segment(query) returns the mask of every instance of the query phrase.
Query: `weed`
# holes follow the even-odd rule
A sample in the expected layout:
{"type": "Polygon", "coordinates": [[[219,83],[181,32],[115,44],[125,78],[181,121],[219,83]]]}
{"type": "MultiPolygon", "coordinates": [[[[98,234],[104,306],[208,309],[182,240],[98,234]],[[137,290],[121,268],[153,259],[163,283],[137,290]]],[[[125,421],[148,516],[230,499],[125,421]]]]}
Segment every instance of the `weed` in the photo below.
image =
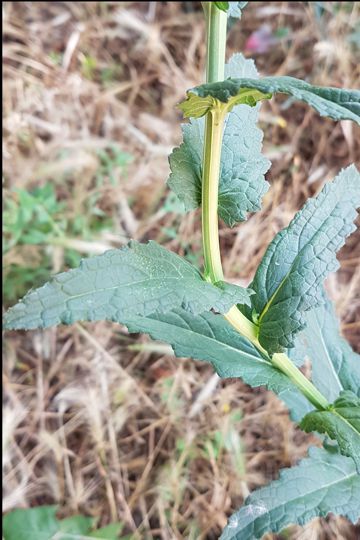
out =
{"type": "MultiPolygon", "coordinates": [[[[282,472],[279,479],[249,495],[242,508],[231,517],[222,535],[223,540],[261,538],[267,531],[278,532],[293,523],[304,524],[316,515],[342,514],[355,523],[360,513],[360,372],[358,359],[339,333],[334,311],[322,285],[326,276],[338,267],[335,254],[353,230],[357,207],[360,203],[360,175],[353,164],[343,170],[314,198],[308,200],[289,225],[274,237],[258,267],[252,282],[247,289],[225,282],[219,244],[218,217],[230,226],[246,220],[247,214],[259,210],[262,199],[269,187],[264,177],[271,163],[261,154],[262,134],[256,124],[261,103],[278,93],[290,96],[287,106],[296,100],[304,101],[324,117],[360,123],[360,91],[316,86],[292,77],[259,77],[253,62],[237,54],[225,65],[227,15],[240,16],[246,2],[203,2],[207,25],[207,83],[191,89],[179,107],[190,122],[183,127],[184,142],[170,156],[171,175],[168,184],[188,209],[201,208],[203,246],[205,265],[203,273],[187,261],[153,242],[146,244],[131,242],[124,248],[82,261],[79,268],[56,276],[42,288],[31,291],[5,315],[5,329],[32,329],[83,321],[110,320],[126,325],[130,332],[142,332],[171,345],[177,357],[191,357],[210,362],[220,377],[238,377],[253,387],[264,386],[276,393],[287,405],[292,419],[306,432],[323,433],[323,447],[309,449],[309,455],[297,465],[282,472]],[[311,380],[300,370],[307,356],[312,364],[311,380]]],[[[206,441],[206,451],[213,460],[224,447],[232,450],[240,475],[244,470],[240,439],[231,426],[206,441]]],[[[163,391],[163,398],[173,407],[179,406],[174,379],[167,379],[163,391]]]]}

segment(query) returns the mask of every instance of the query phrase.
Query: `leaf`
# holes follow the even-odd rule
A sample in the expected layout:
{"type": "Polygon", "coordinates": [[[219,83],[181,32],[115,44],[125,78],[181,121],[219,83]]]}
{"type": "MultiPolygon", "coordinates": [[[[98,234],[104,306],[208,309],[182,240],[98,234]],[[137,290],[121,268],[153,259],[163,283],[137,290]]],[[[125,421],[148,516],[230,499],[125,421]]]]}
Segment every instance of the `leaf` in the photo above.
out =
{"type": "Polygon", "coordinates": [[[90,321],[103,320],[121,321],[122,317],[134,314],[145,315],[155,312],[165,312],[177,307],[182,307],[196,313],[212,309],[225,313],[235,302],[248,303],[251,291],[222,282],[215,286],[203,280],[198,270],[185,260],[155,243],[150,241],[147,245],[133,242],[121,249],[111,250],[102,255],[83,260],[79,268],[59,274],[44,286],[28,293],[23,300],[10,309],[4,316],[4,329],[28,329],[49,327],[61,323],[68,324],[82,320],[90,321]]]}
{"type": "MultiPolygon", "coordinates": [[[[202,117],[206,115],[211,109],[215,107],[217,102],[216,99],[210,96],[199,97],[198,95],[191,93],[188,94],[186,99],[178,104],[177,107],[182,111],[184,118],[192,118],[197,119],[202,117]]],[[[256,102],[251,102],[254,104],[256,102]]]]}
{"type": "Polygon", "coordinates": [[[339,325],[334,308],[328,298],[325,304],[306,313],[305,316],[306,328],[300,333],[295,342],[295,348],[289,351],[291,358],[296,358],[298,365],[303,363],[305,356],[311,360],[312,372],[312,381],[319,390],[330,402],[335,400],[341,390],[351,390],[360,398],[360,356],[353,351],[348,343],[339,333],[339,325]]]}
{"type": "MultiPolygon", "coordinates": [[[[218,211],[220,218],[224,220],[227,225],[231,226],[240,221],[244,221],[248,212],[253,212],[260,209],[262,198],[269,186],[263,177],[270,166],[270,162],[261,154],[263,132],[256,126],[260,104],[253,108],[246,105],[240,105],[228,114],[225,122],[220,170],[218,211]]],[[[204,139],[204,130],[205,122],[204,118],[192,119],[190,123],[182,126],[184,140],[179,148],[175,148],[169,158],[171,173],[168,184],[184,204],[187,211],[201,206],[202,159],[204,139]]],[[[226,76],[235,75],[256,77],[257,73],[254,62],[246,59],[240,53],[232,56],[225,69],[226,76]]]]}
{"type": "Polygon", "coordinates": [[[314,86],[304,81],[288,76],[283,76],[279,77],[266,77],[261,79],[247,78],[228,78],[226,81],[203,84],[186,92],[189,100],[193,95],[205,99],[213,98],[225,103],[231,102],[234,104],[243,100],[244,92],[251,90],[265,94],[282,93],[290,95],[298,100],[303,101],[314,108],[321,116],[326,116],[336,120],[348,119],[360,124],[360,90],[343,89],[332,87],[328,87],[314,86]]]}
{"type": "Polygon", "coordinates": [[[309,199],[287,228],[278,233],[270,244],[257,270],[250,288],[256,292],[252,299],[252,306],[257,315],[255,319],[259,327],[259,342],[270,353],[279,352],[284,348],[293,346],[294,336],[305,327],[304,312],[324,302],[322,291],[322,283],[325,277],[340,266],[334,254],[344,244],[344,240],[355,228],[353,222],[357,214],[355,209],[360,203],[360,176],[356,168],[352,165],[342,171],[332,182],[328,182],[317,197],[309,199]]]}
{"type": "Polygon", "coordinates": [[[68,533],[72,535],[86,535],[93,526],[95,521],[94,518],[81,515],[75,515],[68,518],[63,519],[57,522],[62,533],[68,533]]]}
{"type": "MultiPolygon", "coordinates": [[[[259,102],[265,99],[270,99],[273,94],[261,92],[255,89],[242,88],[236,95],[227,99],[220,100],[214,96],[210,95],[204,95],[200,96],[191,90],[188,91],[186,99],[179,103],[177,107],[182,111],[184,118],[194,118],[196,119],[202,117],[212,110],[221,107],[226,113],[231,111],[235,105],[247,105],[253,108],[259,102]]],[[[219,96],[226,96],[225,92],[220,86],[218,92],[219,96]]],[[[219,85],[223,83],[211,83],[211,85],[215,84],[219,85]]]]}
{"type": "Polygon", "coordinates": [[[120,523],[113,523],[109,525],[96,530],[96,531],[89,533],[88,536],[92,538],[95,538],[103,540],[116,540],[120,537],[119,536],[122,531],[124,526],[123,524],[119,522],[120,523]]]}
{"type": "Polygon", "coordinates": [[[213,2],[216,7],[220,10],[226,12],[229,8],[229,2],[213,2]]]}
{"type": "Polygon", "coordinates": [[[358,471],[360,474],[360,399],[352,391],[342,391],[329,410],[323,411],[314,411],[306,415],[299,426],[306,432],[316,431],[323,434],[327,434],[332,440],[336,440],[339,446],[340,452],[345,456],[352,457],[355,462],[358,471]]]}
{"type": "Polygon", "coordinates": [[[178,310],[165,314],[159,314],[146,317],[132,317],[122,321],[132,333],[139,332],[148,334],[154,339],[164,341],[171,345],[177,357],[189,357],[210,362],[220,377],[225,378],[233,377],[240,378],[247,384],[253,387],[264,386],[276,393],[287,405],[294,419],[298,420],[304,416],[312,407],[306,399],[286,376],[279,371],[245,338],[229,325],[223,317],[210,313],[205,313],[196,316],[183,310],[178,310]]]}
{"type": "Polygon", "coordinates": [[[246,500],[244,506],[231,517],[219,540],[250,540],[262,538],[265,533],[270,532],[277,533],[291,524],[303,525],[318,516],[326,516],[329,512],[345,516],[355,524],[360,514],[360,477],[356,472],[353,461],[338,454],[329,452],[323,449],[312,447],[309,451],[309,457],[302,460],[297,466],[281,471],[279,479],[262,488],[255,491],[246,500]]]}
{"type": "Polygon", "coordinates": [[[121,532],[123,525],[122,523],[115,523],[92,532],[90,532],[94,523],[94,518],[80,515],[76,515],[60,520],[56,519],[57,506],[52,505],[23,509],[15,509],[4,516],[3,523],[3,528],[4,540],[56,540],[81,540],[85,537],[92,537],[105,540],[116,540],[121,532]]]}
{"type": "Polygon", "coordinates": [[[4,540],[50,540],[59,529],[58,522],[55,516],[57,510],[57,506],[40,506],[40,507],[21,509],[16,509],[6,514],[3,519],[3,530],[4,540]]]}

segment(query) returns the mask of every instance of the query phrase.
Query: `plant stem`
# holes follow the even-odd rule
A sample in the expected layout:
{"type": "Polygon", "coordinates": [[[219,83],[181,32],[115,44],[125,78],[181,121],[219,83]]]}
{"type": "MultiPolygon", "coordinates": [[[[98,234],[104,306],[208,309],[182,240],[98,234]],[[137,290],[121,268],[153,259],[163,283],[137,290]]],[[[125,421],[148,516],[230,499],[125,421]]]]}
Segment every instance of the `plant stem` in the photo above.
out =
{"type": "MultiPolygon", "coordinates": [[[[218,223],[218,190],[223,130],[226,112],[219,107],[212,110],[206,115],[204,147],[202,183],[202,229],[205,275],[206,279],[214,283],[224,279],[220,253],[218,223]]],[[[207,25],[207,59],[206,82],[215,82],[224,78],[224,73],[226,42],[227,15],[210,2],[202,2],[205,13],[207,25]]],[[[224,317],[238,330],[266,353],[257,340],[257,327],[243,315],[234,305],[224,317]]]]}
{"type": "MultiPolygon", "coordinates": [[[[202,231],[205,273],[205,278],[212,283],[223,281],[224,277],[221,260],[218,225],[218,194],[221,154],[224,122],[227,110],[219,104],[206,114],[202,178],[202,231]]],[[[278,369],[289,377],[292,381],[314,406],[319,409],[325,409],[329,405],[326,399],[292,362],[284,353],[275,354],[271,357],[258,341],[258,327],[244,316],[237,307],[233,306],[225,316],[228,321],[234,328],[251,341],[264,356],[278,369]]],[[[216,7],[212,2],[202,2],[207,24],[207,63],[206,82],[215,82],[224,79],[227,15],[216,7]]]]}
{"type": "Polygon", "coordinates": [[[257,333],[258,328],[239,311],[234,305],[225,316],[229,323],[243,335],[249,339],[255,346],[272,364],[289,378],[309,401],[318,409],[326,409],[329,405],[328,401],[320,392],[291,361],[285,353],[277,353],[270,356],[267,352],[261,345],[258,340],[257,333]]]}
{"type": "Polygon", "coordinates": [[[253,343],[254,343],[259,350],[264,354],[267,355],[266,349],[263,349],[258,340],[257,336],[258,330],[257,326],[253,323],[244,315],[240,312],[238,308],[234,305],[224,316],[230,324],[253,343]]]}
{"type": "Polygon", "coordinates": [[[325,397],[321,393],[303,374],[284,353],[277,353],[272,355],[271,359],[271,363],[290,378],[294,384],[298,387],[305,397],[318,409],[328,409],[329,404],[325,397]]]}
{"type": "Polygon", "coordinates": [[[204,258],[205,274],[205,278],[215,283],[224,279],[220,253],[218,223],[218,188],[220,165],[223,126],[225,113],[219,109],[213,110],[207,114],[205,128],[202,187],[202,231],[204,258]]]}
{"type": "Polygon", "coordinates": [[[207,53],[206,76],[206,82],[208,83],[220,81],[224,79],[225,54],[226,50],[227,24],[227,14],[216,7],[213,2],[202,2],[206,18],[207,30],[207,53]]]}
{"type": "MultiPolygon", "coordinates": [[[[218,188],[223,128],[225,113],[218,108],[206,115],[202,179],[202,229],[205,273],[205,277],[212,282],[222,281],[224,277],[222,267],[220,252],[218,226],[218,188]]],[[[212,2],[202,2],[203,8],[206,16],[207,34],[207,51],[206,82],[215,82],[224,79],[227,21],[227,15],[216,7],[212,2]]]]}

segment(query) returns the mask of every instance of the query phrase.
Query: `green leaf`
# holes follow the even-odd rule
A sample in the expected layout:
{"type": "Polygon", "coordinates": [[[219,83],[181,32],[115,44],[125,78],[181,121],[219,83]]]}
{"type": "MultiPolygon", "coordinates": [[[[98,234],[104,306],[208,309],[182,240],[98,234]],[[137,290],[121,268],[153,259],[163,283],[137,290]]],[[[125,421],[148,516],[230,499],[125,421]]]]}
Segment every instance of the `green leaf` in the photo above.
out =
{"type": "MultiPolygon", "coordinates": [[[[256,125],[260,104],[253,108],[244,105],[240,105],[228,114],[225,123],[221,158],[219,188],[219,215],[227,225],[231,226],[240,221],[244,221],[248,212],[253,212],[260,209],[262,197],[269,188],[264,176],[271,164],[261,153],[263,133],[256,125]]],[[[184,140],[179,148],[175,148],[169,158],[171,173],[168,184],[184,204],[187,211],[201,206],[201,198],[202,156],[203,152],[205,119],[201,118],[191,120],[189,124],[182,126],[184,140]]],[[[257,73],[253,60],[247,60],[240,54],[235,54],[225,68],[226,77],[233,75],[257,77],[257,73]]]]}
{"type": "Polygon", "coordinates": [[[348,390],[341,392],[339,397],[327,411],[314,411],[306,415],[299,426],[306,432],[316,431],[323,434],[327,434],[332,440],[336,440],[339,446],[340,452],[345,456],[352,457],[355,462],[358,472],[360,472],[360,399],[352,392],[348,390]]]}
{"type": "Polygon", "coordinates": [[[123,523],[114,523],[92,532],[90,532],[94,524],[94,518],[80,515],[72,516],[58,521],[56,517],[57,506],[52,505],[23,509],[15,509],[4,516],[3,523],[3,530],[4,540],[52,540],[56,538],[59,540],[81,540],[85,537],[107,540],[117,540],[123,528],[123,523]]]}
{"type": "MultiPolygon", "coordinates": [[[[360,175],[353,164],[342,171],[332,182],[328,182],[316,198],[309,199],[287,228],[278,233],[269,246],[257,270],[253,281],[250,286],[256,293],[252,298],[253,311],[257,314],[255,318],[259,327],[259,342],[270,353],[279,352],[285,347],[292,347],[295,334],[305,328],[304,312],[323,303],[322,282],[329,272],[335,271],[339,265],[334,253],[344,244],[344,240],[355,228],[353,222],[357,214],[355,209],[360,203],[360,175]]],[[[248,317],[251,310],[247,310],[248,317]]]]}
{"type": "Polygon", "coordinates": [[[261,79],[247,78],[230,78],[225,81],[205,84],[192,89],[187,92],[188,99],[192,96],[197,96],[203,99],[213,98],[224,103],[232,102],[234,106],[238,101],[242,102],[244,98],[244,92],[251,90],[265,94],[281,93],[290,95],[298,100],[303,101],[310,105],[322,116],[326,116],[336,120],[348,119],[360,124],[360,90],[343,89],[332,87],[326,87],[314,86],[304,81],[291,77],[283,76],[281,77],[266,77],[261,79]]]}
{"type": "Polygon", "coordinates": [[[177,357],[189,357],[210,362],[220,377],[225,378],[231,377],[240,378],[247,384],[253,387],[264,386],[276,393],[287,405],[294,420],[302,418],[312,407],[306,399],[286,376],[279,371],[245,338],[229,325],[223,317],[210,313],[206,313],[196,316],[183,310],[178,310],[165,314],[159,314],[146,317],[132,317],[122,321],[128,328],[130,332],[139,332],[148,334],[154,339],[164,341],[171,345],[177,357]]]}
{"type": "Polygon", "coordinates": [[[225,12],[229,9],[229,2],[213,2],[218,9],[225,12]]]}
{"type": "Polygon", "coordinates": [[[291,358],[296,360],[297,365],[302,365],[306,356],[311,360],[312,372],[311,380],[319,390],[330,402],[335,400],[341,390],[351,390],[360,397],[360,356],[353,351],[348,343],[339,333],[339,325],[334,308],[331,302],[327,299],[325,304],[315,309],[308,311],[305,315],[306,328],[300,333],[295,342],[295,348],[289,351],[291,358]]]}
{"type": "MultiPolygon", "coordinates": [[[[263,93],[257,90],[245,88],[243,88],[233,97],[231,97],[227,100],[220,100],[214,96],[208,95],[199,96],[199,95],[191,90],[187,92],[187,96],[185,100],[178,104],[178,108],[182,111],[184,118],[193,118],[197,119],[214,109],[221,108],[225,110],[225,112],[231,112],[231,111],[235,105],[247,105],[251,107],[255,107],[257,103],[265,99],[270,99],[273,95],[269,93],[263,93]]],[[[223,95],[223,91],[219,89],[219,95],[223,95]]],[[[219,83],[210,83],[213,84],[221,84],[219,83]]]]}
{"type": "Polygon", "coordinates": [[[25,509],[16,509],[6,514],[3,519],[3,530],[4,540],[50,540],[59,529],[58,522],[55,516],[57,510],[57,506],[40,506],[40,507],[25,509]]]}
{"type": "Polygon", "coordinates": [[[252,540],[262,538],[265,533],[270,532],[277,533],[291,524],[303,525],[318,516],[326,516],[330,511],[336,515],[343,515],[355,523],[359,517],[360,511],[360,478],[351,459],[317,448],[310,448],[309,457],[302,460],[297,466],[281,471],[279,479],[252,493],[246,500],[244,506],[231,517],[221,536],[221,540],[252,540]]]}
{"type": "Polygon", "coordinates": [[[210,96],[200,97],[192,93],[193,94],[188,94],[187,98],[183,101],[179,103],[177,107],[182,111],[184,118],[192,118],[197,119],[202,117],[206,115],[211,109],[215,107],[217,103],[216,99],[210,96]]]}
{"type": "Polygon", "coordinates": [[[95,531],[88,534],[89,537],[104,540],[116,540],[120,537],[119,536],[122,531],[124,526],[123,524],[119,522],[120,523],[113,523],[107,526],[101,528],[95,531]]]}
{"type": "Polygon", "coordinates": [[[95,521],[94,518],[81,515],[75,515],[68,518],[63,519],[58,522],[60,530],[64,533],[68,533],[72,535],[86,535],[90,531],[93,526],[95,521]]]}
{"type": "Polygon", "coordinates": [[[248,303],[251,291],[222,282],[215,286],[203,280],[198,270],[185,260],[155,243],[150,241],[147,245],[131,242],[125,248],[108,251],[102,255],[83,260],[79,268],[59,274],[44,286],[28,293],[23,300],[10,309],[4,316],[4,329],[28,329],[49,327],[60,323],[69,324],[79,321],[91,321],[102,320],[121,321],[123,317],[134,314],[145,315],[156,312],[165,312],[177,307],[182,307],[196,313],[214,309],[224,314],[235,302],[248,303]]]}

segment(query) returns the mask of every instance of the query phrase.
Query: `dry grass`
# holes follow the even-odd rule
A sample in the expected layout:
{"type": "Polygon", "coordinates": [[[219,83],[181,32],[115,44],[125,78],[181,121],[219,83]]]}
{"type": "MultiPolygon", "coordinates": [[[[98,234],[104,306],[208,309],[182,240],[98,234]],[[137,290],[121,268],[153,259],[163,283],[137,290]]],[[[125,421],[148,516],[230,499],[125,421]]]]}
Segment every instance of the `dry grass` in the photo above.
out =
{"type": "MultiPolygon", "coordinates": [[[[134,539],[217,539],[229,513],[241,504],[247,493],[277,476],[278,470],[299,460],[314,439],[301,433],[289,420],[286,410],[274,396],[262,389],[252,390],[238,380],[219,381],[208,365],[186,359],[176,360],[167,346],[151,343],[146,336],[129,336],[122,327],[105,323],[63,327],[42,332],[8,333],[5,345],[4,380],[4,509],[58,502],[65,516],[79,511],[98,517],[101,524],[121,519],[134,539]]],[[[89,212],[89,200],[96,194],[99,208],[113,218],[113,225],[86,239],[80,234],[66,235],[46,245],[16,246],[5,254],[5,277],[11,264],[20,268],[38,264],[47,255],[52,273],[66,266],[66,248],[88,255],[125,243],[129,238],[156,239],[171,250],[201,260],[201,242],[198,212],[184,216],[164,204],[167,196],[168,153],[180,140],[179,114],[174,108],[187,89],[201,81],[204,63],[204,25],[199,3],[163,2],[6,2],[4,8],[4,166],[5,198],[15,198],[13,188],[31,189],[51,181],[70,221],[89,212]],[[106,150],[113,145],[134,157],[126,169],[113,165],[113,183],[102,169],[98,149],[106,150]]],[[[345,164],[360,161],[360,130],[346,122],[335,124],[316,115],[300,103],[287,110],[278,99],[263,107],[261,122],[265,132],[265,152],[274,162],[268,178],[273,186],[264,201],[263,210],[238,227],[221,229],[226,277],[239,283],[248,283],[272,235],[289,222],[295,211],[345,164]]],[[[314,83],[359,87],[359,51],[347,41],[359,21],[360,4],[346,1],[335,17],[335,2],[323,3],[324,13],[317,19],[314,3],[290,2],[253,2],[230,31],[229,50],[243,50],[246,38],[263,23],[289,28],[289,36],[255,59],[261,73],[302,76],[314,83]]],[[[340,253],[342,269],[328,280],[328,289],[335,300],[345,336],[359,351],[359,235],[354,235],[340,253]]],[[[356,539],[360,531],[339,517],[312,521],[306,528],[290,528],[287,538],[299,540],[356,539]]]]}

